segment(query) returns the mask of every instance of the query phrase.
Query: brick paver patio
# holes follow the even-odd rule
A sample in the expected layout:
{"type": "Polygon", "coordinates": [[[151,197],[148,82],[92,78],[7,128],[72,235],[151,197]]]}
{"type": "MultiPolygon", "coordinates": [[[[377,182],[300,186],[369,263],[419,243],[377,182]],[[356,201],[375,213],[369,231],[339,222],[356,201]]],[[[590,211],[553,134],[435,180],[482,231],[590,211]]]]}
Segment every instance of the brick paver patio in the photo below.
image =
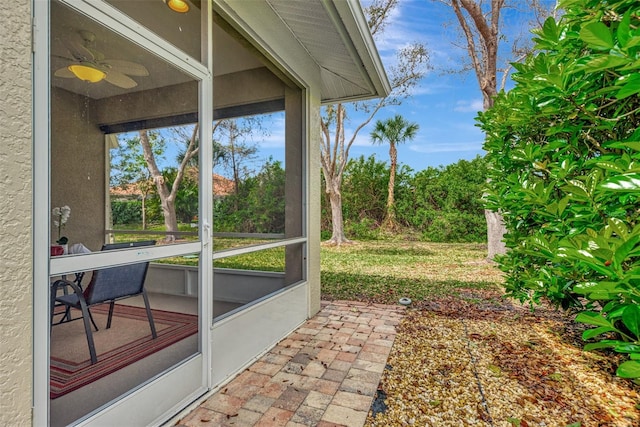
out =
{"type": "Polygon", "coordinates": [[[202,403],[178,423],[177,427],[216,426],[315,426],[322,427],[335,426],[362,427],[372,403],[392,345],[396,334],[396,326],[402,318],[404,307],[343,301],[322,302],[322,310],[276,346],[251,366],[202,403]]]}

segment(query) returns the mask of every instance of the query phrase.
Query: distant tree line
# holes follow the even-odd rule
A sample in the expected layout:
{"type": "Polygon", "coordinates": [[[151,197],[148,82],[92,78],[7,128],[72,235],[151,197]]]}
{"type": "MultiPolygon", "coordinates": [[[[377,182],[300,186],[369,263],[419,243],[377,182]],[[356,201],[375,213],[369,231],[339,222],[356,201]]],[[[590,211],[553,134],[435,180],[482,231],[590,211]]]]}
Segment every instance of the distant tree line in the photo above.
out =
{"type": "MultiPolygon", "coordinates": [[[[470,161],[462,160],[454,164],[415,172],[406,165],[399,165],[395,178],[395,215],[399,228],[392,233],[405,235],[421,240],[440,242],[486,242],[486,225],[481,197],[485,183],[486,165],[484,158],[477,157],[470,161]]],[[[214,200],[214,230],[228,232],[259,233],[283,233],[285,220],[285,172],[280,161],[268,160],[258,173],[239,180],[237,192],[214,200]]],[[[371,156],[348,161],[344,176],[343,192],[345,231],[350,238],[361,240],[388,238],[391,234],[388,229],[382,227],[386,214],[390,173],[390,165],[371,156]]],[[[176,214],[180,223],[187,224],[198,219],[198,189],[196,176],[186,173],[176,197],[176,214]]],[[[112,217],[115,225],[140,224],[142,220],[142,201],[138,199],[112,199],[112,217]]],[[[155,191],[149,191],[146,202],[146,216],[149,224],[163,224],[163,217],[160,200],[155,191]]],[[[331,206],[323,191],[321,226],[324,240],[331,235],[331,206]]],[[[165,171],[166,182],[171,183],[176,172],[171,169],[165,171]]]]}
{"type": "MultiPolygon", "coordinates": [[[[268,160],[257,174],[240,179],[234,187],[234,193],[223,197],[216,197],[214,201],[214,230],[221,232],[260,233],[284,233],[285,197],[285,172],[280,161],[268,160]]],[[[185,224],[197,221],[198,209],[198,189],[197,176],[186,174],[176,194],[176,215],[180,223],[185,224]]],[[[142,223],[142,200],[138,196],[134,199],[114,198],[111,202],[113,224],[117,225],[138,224],[142,223]]],[[[155,190],[148,193],[145,205],[146,217],[149,224],[162,224],[164,220],[160,198],[155,190]]],[[[166,183],[173,183],[177,171],[171,167],[162,173],[166,183]]]]}
{"type": "MultiPolygon", "coordinates": [[[[412,236],[416,239],[439,242],[486,242],[486,222],[484,218],[484,207],[481,200],[487,171],[486,162],[479,156],[470,161],[461,160],[457,163],[436,168],[430,167],[417,173],[405,165],[399,165],[395,179],[395,210],[396,220],[400,228],[395,233],[412,236]]],[[[385,162],[376,160],[374,156],[362,157],[350,160],[345,170],[342,193],[344,210],[345,232],[350,238],[363,240],[389,237],[389,233],[382,226],[386,212],[390,166],[385,162]]],[[[329,203],[326,196],[322,199],[322,228],[323,238],[329,238],[331,231],[331,213],[329,203]]]]}

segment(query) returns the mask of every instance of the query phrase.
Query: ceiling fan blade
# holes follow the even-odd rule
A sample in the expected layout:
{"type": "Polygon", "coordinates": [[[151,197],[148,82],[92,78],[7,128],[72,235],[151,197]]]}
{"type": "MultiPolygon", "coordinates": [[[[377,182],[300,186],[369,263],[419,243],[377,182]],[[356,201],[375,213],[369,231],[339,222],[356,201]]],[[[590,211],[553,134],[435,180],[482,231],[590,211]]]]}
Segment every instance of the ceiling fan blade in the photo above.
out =
{"type": "Polygon", "coordinates": [[[143,65],[128,61],[122,60],[112,59],[108,59],[100,62],[100,64],[109,67],[113,70],[127,75],[134,76],[148,76],[149,74],[148,70],[143,65]]]}
{"type": "Polygon", "coordinates": [[[79,61],[85,61],[89,62],[94,61],[95,57],[93,53],[88,49],[80,43],[72,40],[64,40],[63,42],[65,46],[69,51],[74,58],[79,61]]]}
{"type": "Polygon", "coordinates": [[[72,62],[76,60],[72,58],[70,58],[67,56],[58,55],[54,54],[51,54],[51,56],[57,59],[62,60],[68,61],[72,62]]]}
{"type": "Polygon", "coordinates": [[[106,75],[105,80],[110,83],[121,88],[125,89],[129,89],[137,86],[137,82],[125,75],[117,71],[109,70],[106,75]]]}
{"type": "Polygon", "coordinates": [[[74,78],[75,76],[66,66],[55,71],[54,76],[64,78],[74,78]]]}

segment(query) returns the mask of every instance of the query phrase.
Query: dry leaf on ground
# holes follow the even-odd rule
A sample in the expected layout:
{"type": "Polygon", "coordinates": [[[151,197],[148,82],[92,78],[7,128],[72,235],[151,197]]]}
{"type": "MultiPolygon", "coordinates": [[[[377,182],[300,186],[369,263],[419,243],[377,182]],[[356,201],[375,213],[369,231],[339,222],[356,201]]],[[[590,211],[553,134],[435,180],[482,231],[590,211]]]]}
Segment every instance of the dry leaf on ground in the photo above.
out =
{"type": "Polygon", "coordinates": [[[376,409],[384,411],[368,417],[366,426],[522,426],[563,426],[574,425],[583,427],[598,426],[632,427],[640,425],[640,412],[635,407],[640,401],[640,388],[629,381],[614,377],[615,367],[619,362],[616,356],[582,351],[581,328],[569,317],[548,307],[538,307],[534,313],[526,307],[501,300],[496,292],[473,290],[456,297],[431,298],[409,311],[400,326],[380,387],[380,395],[386,394],[385,409],[379,400],[376,409]]]}

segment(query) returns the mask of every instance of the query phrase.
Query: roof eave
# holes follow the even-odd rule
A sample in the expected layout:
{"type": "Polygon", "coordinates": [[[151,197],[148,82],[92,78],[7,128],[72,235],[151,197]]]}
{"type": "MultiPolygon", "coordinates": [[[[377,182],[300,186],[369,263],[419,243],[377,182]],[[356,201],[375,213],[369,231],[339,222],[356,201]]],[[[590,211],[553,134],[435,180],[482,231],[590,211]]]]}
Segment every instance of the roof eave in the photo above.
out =
{"type": "Polygon", "coordinates": [[[335,10],[340,19],[343,27],[350,39],[355,50],[355,59],[359,59],[360,63],[354,63],[354,66],[361,67],[369,77],[372,87],[371,93],[351,98],[352,101],[363,100],[388,96],[391,91],[391,87],[388,78],[372,36],[370,32],[366,18],[358,0],[322,0],[328,11],[335,10]]]}

